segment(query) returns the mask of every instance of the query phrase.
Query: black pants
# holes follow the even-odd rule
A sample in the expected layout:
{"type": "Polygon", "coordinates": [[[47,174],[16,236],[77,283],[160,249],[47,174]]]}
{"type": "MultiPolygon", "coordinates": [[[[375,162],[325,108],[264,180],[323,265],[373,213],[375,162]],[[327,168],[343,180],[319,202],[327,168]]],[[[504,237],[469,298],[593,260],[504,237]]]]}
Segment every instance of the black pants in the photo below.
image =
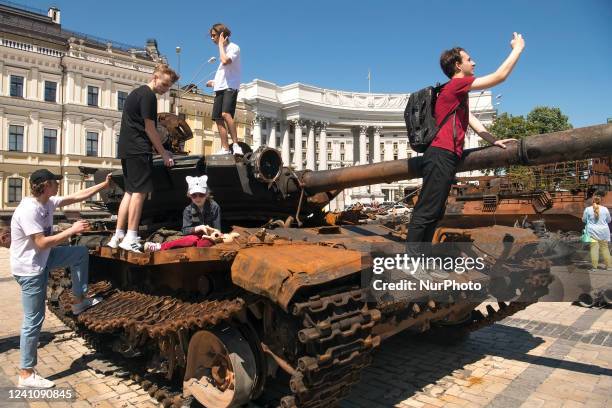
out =
{"type": "Polygon", "coordinates": [[[418,199],[418,201],[413,211],[408,231],[407,242],[416,242],[431,243],[433,238],[438,221],[443,218],[445,211],[446,203],[456,172],[459,161],[459,157],[452,152],[447,150],[435,147],[429,147],[424,154],[422,163],[423,169],[423,184],[418,199]]]}

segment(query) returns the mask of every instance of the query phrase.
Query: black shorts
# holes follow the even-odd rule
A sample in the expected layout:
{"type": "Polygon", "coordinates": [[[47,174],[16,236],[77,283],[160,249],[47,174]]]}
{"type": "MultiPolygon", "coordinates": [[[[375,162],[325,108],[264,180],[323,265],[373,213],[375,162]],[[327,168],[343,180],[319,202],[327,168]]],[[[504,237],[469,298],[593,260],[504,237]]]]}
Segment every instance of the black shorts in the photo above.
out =
{"type": "Polygon", "coordinates": [[[220,91],[216,91],[215,96],[212,112],[212,119],[217,120],[222,119],[222,113],[228,113],[234,118],[236,108],[238,91],[237,89],[228,88],[220,91]]]}
{"type": "Polygon", "coordinates": [[[153,171],[153,164],[152,155],[148,154],[144,154],[142,155],[129,157],[121,160],[122,169],[124,177],[124,182],[125,186],[124,191],[130,193],[149,193],[153,191],[153,179],[152,175],[153,171]]]}

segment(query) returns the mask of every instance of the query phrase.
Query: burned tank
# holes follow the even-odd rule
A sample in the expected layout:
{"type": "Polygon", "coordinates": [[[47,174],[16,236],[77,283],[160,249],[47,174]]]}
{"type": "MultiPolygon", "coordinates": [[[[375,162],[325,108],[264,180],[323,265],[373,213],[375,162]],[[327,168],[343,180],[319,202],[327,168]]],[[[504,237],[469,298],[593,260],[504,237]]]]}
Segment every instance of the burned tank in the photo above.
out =
{"type": "MultiPolygon", "coordinates": [[[[228,155],[175,157],[176,166],[166,169],[158,158],[154,162],[155,191],[148,197],[143,211],[141,236],[156,240],[169,239],[180,226],[181,211],[187,203],[185,176],[208,175],[208,184],[221,208],[223,229],[240,234],[237,238],[206,248],[190,247],[140,254],[102,246],[114,229],[112,217],[94,222],[97,230],[80,236],[77,243],[91,246],[89,294],[103,296],[105,301],[75,318],[69,313],[71,298],[69,275],[64,271],[54,271],[50,280],[49,307],[63,320],[101,347],[110,348],[129,361],[138,361],[133,378],[166,406],[182,406],[192,398],[209,408],[240,406],[261,396],[273,395],[280,407],[333,407],[345,396],[384,339],[405,330],[446,339],[457,338],[518,312],[545,295],[552,280],[547,259],[538,255],[538,240],[532,230],[502,226],[483,228],[438,228],[432,250],[445,243],[458,256],[477,256],[487,259],[484,269],[446,273],[444,280],[458,283],[459,289],[403,292],[401,297],[371,290],[372,266],[381,255],[405,253],[406,247],[402,235],[382,225],[341,225],[341,218],[325,217],[323,207],[344,188],[420,177],[420,157],[325,171],[296,171],[283,165],[279,151],[263,146],[253,152],[244,145],[245,157],[228,155]],[[485,289],[474,291],[460,289],[466,282],[477,282],[485,289]],[[476,307],[491,299],[484,312],[476,307]],[[170,383],[156,382],[163,377],[170,383]]],[[[612,124],[529,137],[504,149],[486,148],[467,150],[460,165],[461,171],[519,164],[537,164],[612,155],[612,124]]],[[[122,195],[122,174],[114,172],[116,187],[103,195],[104,206],[115,215],[122,195]]],[[[440,277],[429,275],[425,279],[440,281],[440,277]]],[[[101,171],[95,175],[100,180],[106,175],[101,171]]],[[[177,130],[170,125],[170,139],[177,130]]]]}

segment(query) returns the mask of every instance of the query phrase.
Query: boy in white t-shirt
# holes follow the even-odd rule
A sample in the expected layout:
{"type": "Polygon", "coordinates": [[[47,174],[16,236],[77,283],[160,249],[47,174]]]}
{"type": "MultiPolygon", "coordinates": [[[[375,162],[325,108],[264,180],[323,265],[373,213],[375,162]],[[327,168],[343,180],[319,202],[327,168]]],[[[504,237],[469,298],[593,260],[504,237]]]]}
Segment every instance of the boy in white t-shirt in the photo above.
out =
{"type": "Polygon", "coordinates": [[[83,201],[87,199],[110,185],[110,174],[104,182],[65,197],[56,196],[62,176],[56,175],[43,168],[32,173],[30,177],[30,189],[33,197],[24,197],[13,213],[11,224],[10,262],[12,273],[21,287],[24,316],[20,337],[21,367],[18,382],[18,387],[48,388],[53,387],[54,383],[39,376],[34,369],[37,362],[37,348],[39,335],[45,316],[45,305],[48,275],[51,270],[60,267],[69,267],[71,271],[72,289],[76,303],[72,305],[72,311],[75,315],[100,302],[100,298],[86,298],[88,275],[88,249],[82,246],[59,246],[67,241],[70,236],[88,230],[90,225],[84,220],[77,221],[70,228],[52,236],[53,215],[55,208],[83,201]]]}
{"type": "Polygon", "coordinates": [[[212,113],[212,119],[216,121],[221,140],[222,148],[217,154],[230,154],[227,134],[229,133],[232,139],[233,143],[232,149],[234,154],[242,155],[243,151],[238,144],[237,132],[234,118],[241,77],[240,47],[229,40],[231,33],[230,29],[223,24],[219,23],[212,26],[209,31],[211,39],[214,43],[218,45],[220,56],[220,63],[213,80],[209,80],[206,85],[213,88],[215,92],[215,96],[212,113]]]}

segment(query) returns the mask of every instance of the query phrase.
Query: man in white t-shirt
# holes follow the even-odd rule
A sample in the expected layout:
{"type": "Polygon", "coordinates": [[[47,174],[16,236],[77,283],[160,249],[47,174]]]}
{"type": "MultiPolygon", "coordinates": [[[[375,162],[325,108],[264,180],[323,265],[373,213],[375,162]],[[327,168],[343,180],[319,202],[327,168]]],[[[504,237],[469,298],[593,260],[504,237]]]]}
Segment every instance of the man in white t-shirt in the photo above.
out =
{"type": "Polygon", "coordinates": [[[212,119],[216,121],[221,140],[222,148],[217,154],[230,154],[230,149],[227,134],[229,133],[233,142],[232,149],[234,154],[242,155],[243,151],[238,144],[237,132],[234,118],[241,77],[240,47],[229,40],[231,33],[228,27],[223,24],[219,23],[212,26],[209,31],[211,39],[214,43],[218,45],[220,56],[220,63],[215,75],[214,79],[207,82],[207,87],[212,87],[215,92],[215,96],[212,113],[212,119]]]}
{"type": "Polygon", "coordinates": [[[75,302],[72,306],[72,313],[76,315],[100,302],[99,298],[86,298],[88,275],[88,249],[82,246],[59,246],[67,241],[70,236],[88,230],[90,225],[84,220],[77,221],[68,229],[53,235],[53,213],[56,208],[83,201],[109,186],[110,182],[110,174],[104,182],[65,197],[56,196],[62,175],[55,175],[45,168],[32,173],[30,177],[30,189],[33,197],[24,197],[13,213],[11,222],[10,264],[12,273],[21,287],[24,316],[20,338],[21,368],[18,381],[18,387],[48,388],[53,387],[54,383],[39,376],[36,372],[38,338],[45,316],[45,303],[48,277],[50,270],[61,267],[69,267],[71,272],[72,286],[75,302]]]}

